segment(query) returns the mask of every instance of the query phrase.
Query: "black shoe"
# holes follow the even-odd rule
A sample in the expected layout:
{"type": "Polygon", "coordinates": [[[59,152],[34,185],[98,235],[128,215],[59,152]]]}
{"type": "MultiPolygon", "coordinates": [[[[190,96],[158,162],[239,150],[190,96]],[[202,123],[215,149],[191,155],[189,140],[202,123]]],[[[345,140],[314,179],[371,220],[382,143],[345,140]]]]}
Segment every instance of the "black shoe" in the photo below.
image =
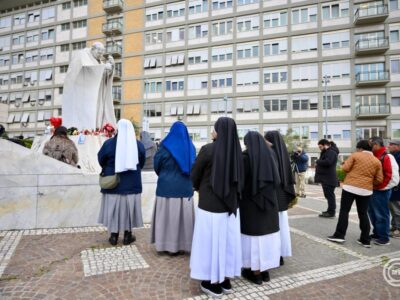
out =
{"type": "Polygon", "coordinates": [[[260,285],[261,285],[263,281],[262,278],[261,274],[257,274],[257,275],[250,269],[243,268],[241,273],[242,277],[243,277],[249,281],[255,284],[260,285]]]}
{"type": "Polygon", "coordinates": [[[342,244],[346,241],[345,240],[344,238],[340,238],[334,235],[332,236],[330,236],[326,239],[332,242],[334,242],[342,244]]]}
{"type": "Polygon", "coordinates": [[[371,234],[370,237],[372,239],[376,239],[379,237],[375,234],[371,234]]]}
{"type": "Polygon", "coordinates": [[[220,285],[224,294],[229,294],[233,293],[232,287],[231,283],[229,279],[225,279],[220,285]]]}
{"type": "Polygon", "coordinates": [[[366,248],[371,248],[371,246],[370,242],[362,242],[359,238],[356,242],[360,245],[361,245],[366,248]]]}
{"type": "Polygon", "coordinates": [[[136,238],[133,234],[132,236],[132,232],[128,231],[125,231],[124,236],[123,244],[126,245],[128,245],[132,243],[136,240],[136,238]]]}
{"type": "Polygon", "coordinates": [[[117,245],[118,241],[118,239],[119,233],[111,233],[109,240],[109,243],[114,246],[117,245]]]}
{"type": "Polygon", "coordinates": [[[284,260],[282,256],[280,258],[280,266],[283,266],[284,264],[284,260]]]}
{"type": "Polygon", "coordinates": [[[263,271],[262,273],[261,271],[262,280],[265,282],[269,282],[270,280],[270,275],[268,271],[263,271]]]}
{"type": "Polygon", "coordinates": [[[220,284],[211,284],[210,281],[202,281],[200,285],[200,289],[206,294],[212,297],[221,298],[223,295],[222,288],[220,284]]]}
{"type": "Polygon", "coordinates": [[[327,212],[322,212],[320,215],[319,213],[319,217],[326,218],[333,218],[335,217],[335,213],[330,213],[326,211],[327,212]]]}

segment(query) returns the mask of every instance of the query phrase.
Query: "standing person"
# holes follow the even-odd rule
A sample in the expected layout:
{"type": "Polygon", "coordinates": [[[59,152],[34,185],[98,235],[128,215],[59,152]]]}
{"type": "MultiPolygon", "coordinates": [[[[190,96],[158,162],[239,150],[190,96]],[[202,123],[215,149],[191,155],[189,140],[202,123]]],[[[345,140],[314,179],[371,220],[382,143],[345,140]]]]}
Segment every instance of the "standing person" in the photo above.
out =
{"type": "Polygon", "coordinates": [[[368,248],[370,247],[370,224],[368,216],[368,207],[374,186],[379,185],[383,180],[382,167],[380,161],[374,157],[369,144],[368,140],[362,140],[357,143],[357,152],[353,153],[344,163],[342,166],[343,171],[346,172],[341,198],[341,203],[339,217],[335,233],[327,239],[331,241],[341,243],[345,243],[345,237],[348,225],[348,217],[354,200],[355,200],[360,224],[361,234],[357,242],[361,245],[368,248]]]}
{"type": "Polygon", "coordinates": [[[295,171],[296,191],[296,195],[301,197],[304,198],[306,197],[305,190],[305,177],[308,166],[309,156],[305,153],[301,147],[297,147],[296,151],[294,153],[292,158],[294,162],[296,165],[295,171]]]}
{"type": "Polygon", "coordinates": [[[196,155],[196,150],[191,140],[185,124],[179,121],[174,123],[165,139],[161,142],[161,146],[154,158],[154,169],[158,176],[156,195],[152,225],[152,233],[151,242],[154,243],[157,251],[166,251],[172,254],[177,254],[181,251],[190,252],[192,243],[194,224],[193,188],[190,174],[196,155]]]}
{"type": "MultiPolygon", "coordinates": [[[[392,194],[390,199],[389,206],[392,215],[391,224],[391,231],[390,236],[394,238],[400,238],[400,184],[392,189],[392,194]]],[[[389,151],[394,157],[398,165],[400,166],[400,140],[392,140],[389,144],[389,151]]]]}
{"type": "Polygon", "coordinates": [[[279,214],[279,222],[281,245],[281,253],[280,264],[284,265],[284,257],[288,257],[292,256],[290,231],[287,211],[291,202],[295,200],[296,197],[294,187],[294,181],[290,163],[289,154],[281,134],[277,131],[270,131],[265,134],[265,139],[272,144],[272,149],[275,155],[274,156],[280,176],[280,185],[277,186],[276,190],[278,202],[279,214]]]}
{"type": "Polygon", "coordinates": [[[199,192],[199,202],[196,216],[192,247],[192,251],[190,260],[191,278],[202,281],[200,287],[203,292],[214,297],[220,297],[224,293],[232,293],[232,288],[229,278],[241,275],[242,260],[240,222],[238,204],[244,184],[242,153],[235,121],[231,118],[220,117],[215,124],[212,135],[214,142],[206,145],[201,148],[192,170],[192,179],[194,189],[199,192]]]}
{"type": "Polygon", "coordinates": [[[153,168],[153,159],[158,148],[157,147],[156,143],[153,142],[150,135],[148,131],[142,131],[140,134],[140,139],[145,148],[146,154],[146,162],[143,168],[143,170],[152,170],[153,168]]]}
{"type": "Polygon", "coordinates": [[[244,142],[246,149],[243,153],[244,165],[245,185],[243,196],[240,201],[240,215],[242,239],[242,247],[243,263],[242,276],[255,284],[260,284],[264,281],[266,282],[270,280],[268,269],[279,267],[280,263],[280,244],[279,221],[279,213],[275,187],[280,184],[279,172],[273,157],[272,150],[268,147],[263,138],[258,132],[249,131],[244,138],[244,142]]]}
{"type": "Polygon", "coordinates": [[[141,197],[142,189],[141,170],[145,163],[145,150],[143,144],[136,139],[134,128],[131,122],[122,118],[118,123],[118,130],[116,136],[105,141],[98,154],[98,160],[101,167],[103,176],[108,176],[118,174],[119,178],[119,183],[114,189],[102,189],[101,192],[103,194],[98,222],[107,227],[110,234],[109,242],[112,246],[117,244],[120,231],[124,231],[123,245],[127,245],[137,240],[132,233],[132,228],[143,226],[141,207],[141,197]]]}
{"type": "Polygon", "coordinates": [[[379,137],[374,137],[369,140],[374,154],[381,162],[382,164],[384,178],[382,183],[374,188],[368,212],[373,228],[373,232],[372,237],[376,245],[390,245],[390,216],[389,203],[392,191],[392,189],[398,185],[399,181],[399,168],[394,157],[390,154],[387,153],[387,149],[384,145],[383,139],[379,137]]]}
{"type": "Polygon", "coordinates": [[[68,164],[72,166],[76,167],[78,163],[78,151],[73,141],[68,138],[67,133],[67,128],[63,126],[59,126],[55,131],[53,135],[49,141],[47,141],[43,149],[43,154],[68,164]]]}
{"type": "Polygon", "coordinates": [[[321,183],[324,195],[328,203],[328,207],[327,211],[323,212],[318,216],[328,218],[334,218],[336,211],[336,198],[334,193],[335,189],[338,185],[338,180],[336,172],[336,166],[338,158],[338,151],[337,147],[332,148],[330,143],[327,139],[323,139],[318,142],[318,146],[321,151],[320,158],[316,162],[315,183],[321,183]]]}

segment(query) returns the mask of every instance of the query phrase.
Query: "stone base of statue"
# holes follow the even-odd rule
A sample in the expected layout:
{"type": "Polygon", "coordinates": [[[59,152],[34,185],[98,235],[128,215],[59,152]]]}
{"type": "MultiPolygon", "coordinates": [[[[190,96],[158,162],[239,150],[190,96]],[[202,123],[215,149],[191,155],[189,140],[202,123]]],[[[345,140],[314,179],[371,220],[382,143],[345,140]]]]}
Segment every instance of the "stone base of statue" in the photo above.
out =
{"type": "MultiPolygon", "coordinates": [[[[45,139],[36,141],[35,149],[29,149],[0,138],[0,230],[71,227],[90,226],[98,225],[97,221],[101,200],[101,195],[98,181],[99,167],[97,163],[97,153],[100,148],[100,141],[102,137],[92,136],[86,141],[93,140],[84,146],[85,152],[81,147],[79,155],[83,158],[82,165],[85,169],[79,169],[43,155],[40,150],[45,139]],[[91,169],[95,172],[87,172],[91,169]]],[[[145,223],[150,223],[154,204],[157,176],[153,171],[142,171],[143,186],[142,203],[143,219],[145,223]]]]}

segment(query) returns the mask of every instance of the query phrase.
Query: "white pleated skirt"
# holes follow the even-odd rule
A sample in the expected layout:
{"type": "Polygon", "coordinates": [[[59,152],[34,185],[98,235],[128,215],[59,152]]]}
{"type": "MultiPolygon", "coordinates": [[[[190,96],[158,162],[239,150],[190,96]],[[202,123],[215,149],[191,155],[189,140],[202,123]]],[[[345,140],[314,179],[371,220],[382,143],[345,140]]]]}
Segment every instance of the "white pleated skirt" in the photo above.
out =
{"type": "Polygon", "coordinates": [[[141,207],[141,194],[130,194],[126,195],[114,194],[103,194],[102,196],[101,207],[99,215],[98,222],[106,227],[107,227],[109,233],[114,233],[126,231],[130,231],[134,228],[139,227],[143,227],[143,221],[141,207]]]}
{"type": "Polygon", "coordinates": [[[242,247],[243,267],[245,268],[249,268],[253,271],[263,271],[279,267],[280,266],[281,246],[280,231],[274,233],[261,236],[251,236],[243,234],[241,236],[242,247]]]}
{"type": "Polygon", "coordinates": [[[153,212],[151,238],[151,243],[154,243],[157,251],[167,251],[173,253],[180,251],[190,252],[192,244],[194,225],[195,218],[193,198],[166,198],[157,196],[153,212]]]}
{"type": "Polygon", "coordinates": [[[242,261],[240,222],[239,209],[237,215],[225,213],[213,213],[197,208],[190,262],[191,274],[191,278],[199,280],[206,280],[212,283],[220,283],[224,281],[225,277],[232,278],[241,275],[242,261]]]}
{"type": "Polygon", "coordinates": [[[281,249],[281,256],[284,257],[288,257],[292,256],[292,252],[291,241],[289,224],[287,211],[281,211],[283,212],[279,212],[279,225],[280,229],[281,249]]]}

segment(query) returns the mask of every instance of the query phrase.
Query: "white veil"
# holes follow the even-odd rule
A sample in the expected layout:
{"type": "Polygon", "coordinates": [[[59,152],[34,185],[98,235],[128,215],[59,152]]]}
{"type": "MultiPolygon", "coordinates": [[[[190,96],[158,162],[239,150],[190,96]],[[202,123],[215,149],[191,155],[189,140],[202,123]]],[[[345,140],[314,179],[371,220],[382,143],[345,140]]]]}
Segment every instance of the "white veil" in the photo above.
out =
{"type": "Polygon", "coordinates": [[[115,164],[115,173],[118,173],[130,170],[136,170],[139,162],[137,142],[135,133],[134,128],[131,122],[125,119],[121,119],[118,123],[117,141],[116,145],[115,164]]]}

